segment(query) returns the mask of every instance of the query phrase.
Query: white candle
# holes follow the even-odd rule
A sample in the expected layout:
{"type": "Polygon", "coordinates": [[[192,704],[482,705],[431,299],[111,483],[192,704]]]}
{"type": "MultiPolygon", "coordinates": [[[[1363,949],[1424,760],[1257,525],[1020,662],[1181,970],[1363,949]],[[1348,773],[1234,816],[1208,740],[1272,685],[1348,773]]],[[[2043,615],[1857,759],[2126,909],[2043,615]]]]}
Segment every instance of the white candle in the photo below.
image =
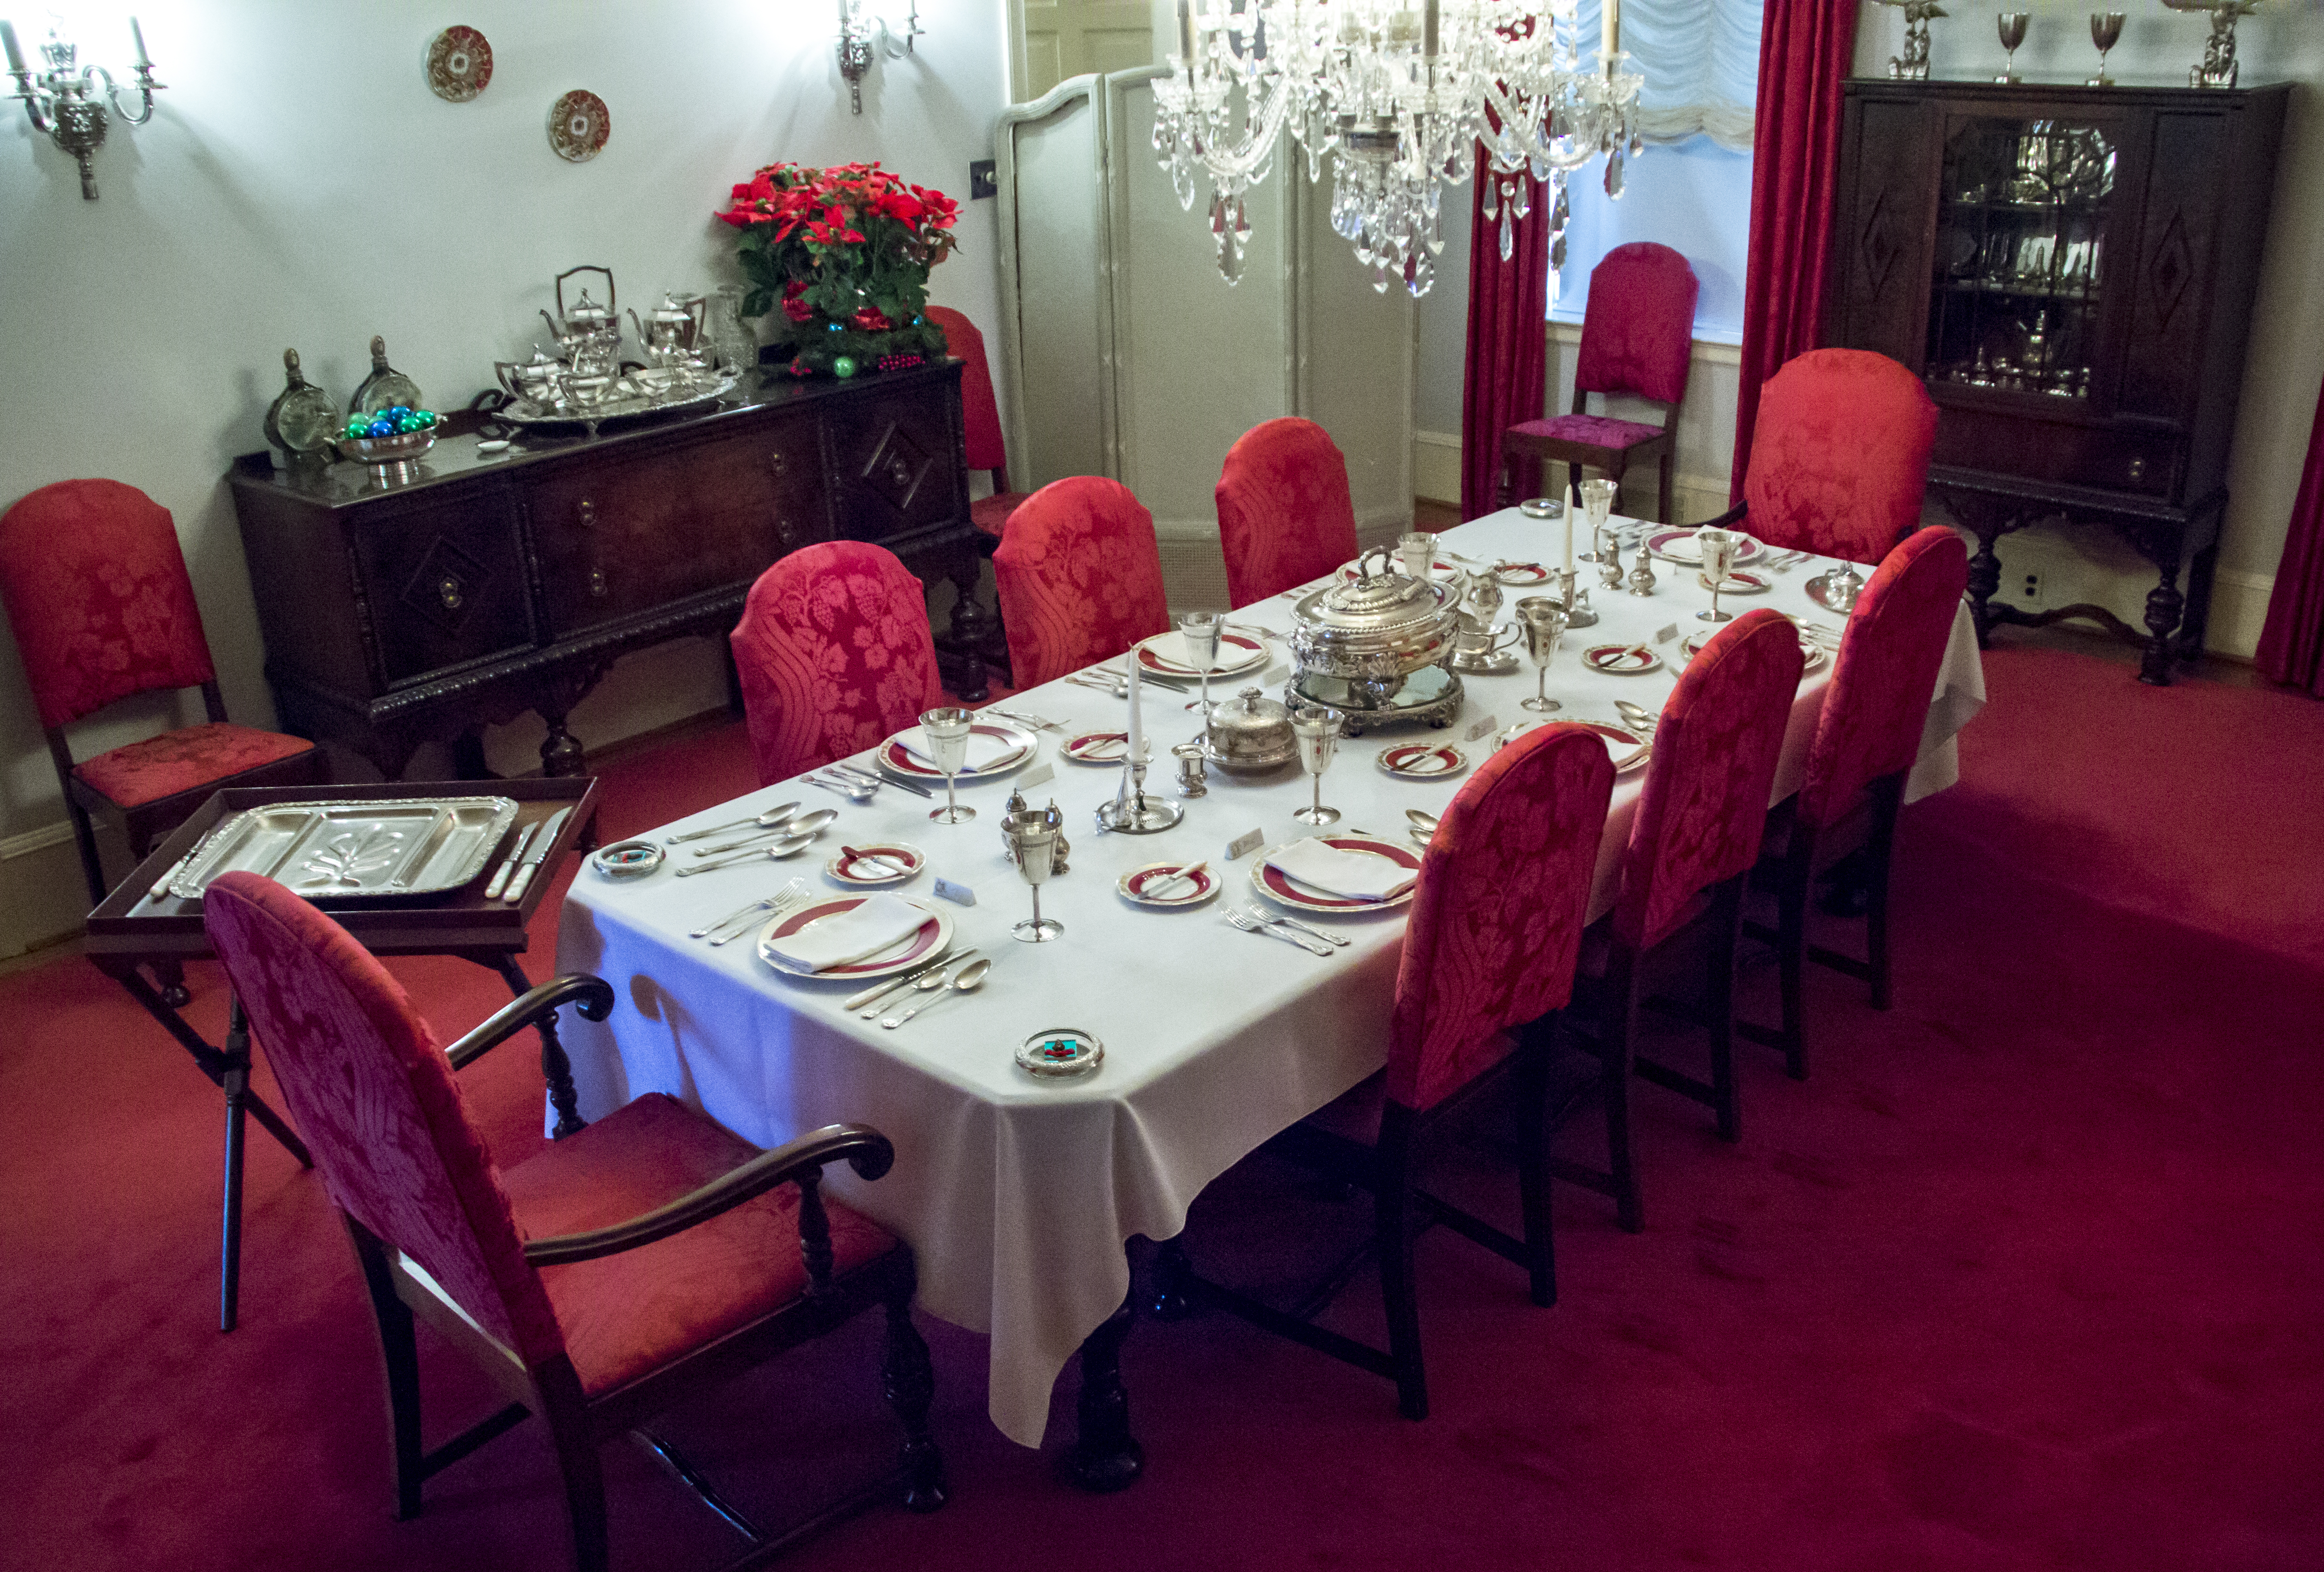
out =
{"type": "Polygon", "coordinates": [[[150,68],[151,63],[138,19],[133,14],[129,19],[135,51],[134,65],[139,68],[150,68]]]}
{"type": "Polygon", "coordinates": [[[1439,53],[1440,14],[1440,0],[1426,0],[1425,10],[1424,51],[1425,57],[1433,59],[1439,53]]]}
{"type": "Polygon", "coordinates": [[[0,48],[4,46],[9,72],[18,75],[30,74],[12,25],[6,20],[0,20],[0,48]]]}
{"type": "Polygon", "coordinates": [[[1618,53],[1619,50],[1618,36],[1619,21],[1618,14],[1619,0],[1601,0],[1601,50],[1609,58],[1618,53]]]}
{"type": "Polygon", "coordinates": [[[1567,504],[1561,511],[1563,526],[1563,571],[1570,576],[1573,571],[1573,550],[1572,507],[1569,497],[1567,504]]]}
{"type": "Polygon", "coordinates": [[[1128,707],[1126,759],[1134,761],[1145,758],[1141,720],[1141,667],[1137,650],[1133,647],[1129,655],[1128,665],[1127,702],[1128,707]]]}

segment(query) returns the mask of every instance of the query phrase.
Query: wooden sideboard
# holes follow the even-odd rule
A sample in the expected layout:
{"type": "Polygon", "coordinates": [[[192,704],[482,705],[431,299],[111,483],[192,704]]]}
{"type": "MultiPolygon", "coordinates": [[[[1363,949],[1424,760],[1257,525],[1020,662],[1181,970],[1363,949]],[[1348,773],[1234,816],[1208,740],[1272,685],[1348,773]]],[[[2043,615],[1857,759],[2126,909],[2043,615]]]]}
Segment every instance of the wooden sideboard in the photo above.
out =
{"type": "Polygon", "coordinates": [[[2142,680],[2167,683],[2174,659],[2191,660],[2201,649],[2250,316],[2289,88],[2280,85],[2236,90],[1963,82],[1848,82],[1825,343],[1886,353],[1922,375],[1941,412],[1929,489],[1979,541],[1969,583],[1981,637],[1995,624],[2087,617],[2145,645],[2142,680]],[[2139,634],[2101,606],[2077,605],[2032,615],[1995,598],[2003,577],[1996,542],[2006,533],[2047,521],[2100,527],[2126,539],[2157,570],[2139,634]]]}
{"type": "MultiPolygon", "coordinates": [[[[985,633],[973,594],[980,565],[969,514],[957,362],[841,381],[797,382],[770,374],[765,386],[712,411],[586,436],[523,434],[505,450],[480,454],[475,433],[440,439],[412,481],[383,486],[364,466],[341,462],[314,472],[278,470],[270,452],[238,458],[229,476],[267,652],[265,668],[286,729],[354,747],[395,780],[422,741],[453,743],[463,773],[482,772],[476,728],[537,710],[549,727],[540,755],[549,775],[580,773],[585,755],[566,718],[619,655],[680,636],[715,636],[723,646],[754,578],[779,557],[816,542],[845,538],[893,550],[925,582],[949,577],[960,590],[954,633],[972,649],[985,633]]],[[[946,679],[964,698],[983,697],[982,666],[964,661],[946,679]]]]}

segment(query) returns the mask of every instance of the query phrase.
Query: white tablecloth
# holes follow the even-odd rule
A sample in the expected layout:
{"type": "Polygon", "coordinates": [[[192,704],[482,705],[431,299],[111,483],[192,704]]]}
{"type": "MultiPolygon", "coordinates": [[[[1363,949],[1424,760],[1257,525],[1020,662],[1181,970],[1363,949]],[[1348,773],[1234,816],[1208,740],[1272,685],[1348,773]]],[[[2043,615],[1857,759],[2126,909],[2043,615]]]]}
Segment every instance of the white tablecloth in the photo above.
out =
{"type": "MultiPolygon", "coordinates": [[[[694,1103],[748,1140],[769,1147],[831,1121],[868,1122],[895,1141],[895,1169],[872,1185],[835,1169],[833,1190],[905,1238],[917,1253],[922,1308],[990,1337],[991,1417],[1012,1440],[1039,1445],[1059,1370],[1128,1292],[1127,1238],[1175,1236],[1194,1196],[1239,1158],[1379,1067],[1404,924],[1400,912],[1323,919],[1355,942],[1327,959],[1226,925],[1226,902],[1250,903],[1253,855],[1227,863],[1226,843],[1256,828],[1273,844],[1313,832],[1290,817],[1310,792],[1296,769],[1255,782],[1215,772],[1176,829],[1152,837],[1098,835],[1091,811],[1113,795],[1120,772],[1059,762],[1056,744],[1069,731],[1120,727],[1124,707],[1103,693],[1059,682],[1002,702],[1067,725],[1042,736],[1057,779],[1028,793],[1064,809],[1072,872],[1043,888],[1043,911],[1066,924],[1062,939],[1039,947],[1013,942],[1007,929],[1028,911],[1028,892],[1003,854],[998,823],[1007,781],[963,790],[980,817],[959,827],[928,823],[923,800],[891,789],[861,808],[807,787],[768,787],[669,828],[706,827],[793,797],[843,814],[808,857],[615,884],[585,871],[562,911],[558,968],[604,976],[618,995],[609,1021],[562,1024],[586,1118],[652,1090],[694,1103]],[[837,1007],[856,987],[775,976],[746,939],[714,949],[685,933],[798,874],[824,887],[823,857],[867,838],[902,839],[927,851],[931,867],[901,892],[929,901],[932,874],[973,886],[976,905],[952,907],[956,947],[975,946],[996,962],[983,987],[891,1032],[837,1007]],[[1115,892],[1117,876],[1143,864],[1209,857],[1228,881],[1220,899],[1191,911],[1134,908],[1115,892]],[[1077,1080],[1039,1080],[1015,1066],[1014,1050],[1029,1036],[1068,1026],[1098,1034],[1104,1062],[1077,1080]]],[[[1563,717],[1615,720],[1614,697],[1658,709],[1675,676],[1603,677],[1583,671],[1578,652],[1592,643],[1646,641],[1674,621],[1689,635],[1707,598],[1686,569],[1657,563],[1660,588],[1647,599],[1595,590],[1602,623],[1568,634],[1549,676],[1563,717]]],[[[1323,786],[1346,828],[1401,837],[1406,806],[1442,810],[1465,778],[1406,782],[1376,768],[1378,752],[1416,734],[1398,730],[1345,742],[1323,786]]],[[[1912,796],[1951,783],[1951,736],[1984,698],[1975,642],[1964,609],[1947,654],[1912,796]]],[[[1488,561],[1505,556],[1554,563],[1563,526],[1507,512],[1445,533],[1450,548],[1488,561]]],[[[1465,734],[1485,714],[1512,725],[1536,682],[1530,666],[1511,676],[1467,679],[1467,707],[1451,731],[1423,734],[1482,760],[1492,743],[1465,734]]],[[[1185,695],[1149,686],[1145,719],[1158,760],[1148,786],[1167,791],[1167,745],[1196,731],[1185,695]]],[[[1604,911],[1644,772],[1617,781],[1591,914],[1604,911]]],[[[1779,772],[1777,799],[1794,789],[1830,666],[1803,684],[1779,772]]],[[[1801,587],[1820,567],[1806,563],[1731,608],[1766,604],[1837,626],[1801,587]]],[[[1288,601],[1247,606],[1236,620],[1285,632],[1288,601]]],[[[1214,698],[1247,684],[1215,680],[1214,698]]]]}

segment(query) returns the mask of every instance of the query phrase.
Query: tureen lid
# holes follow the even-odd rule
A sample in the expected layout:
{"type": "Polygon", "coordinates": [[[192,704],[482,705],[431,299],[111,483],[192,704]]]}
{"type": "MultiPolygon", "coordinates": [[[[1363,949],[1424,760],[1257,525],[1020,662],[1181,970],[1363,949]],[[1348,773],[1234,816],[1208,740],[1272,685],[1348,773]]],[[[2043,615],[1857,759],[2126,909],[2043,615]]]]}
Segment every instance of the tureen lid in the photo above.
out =
{"type": "Polygon", "coordinates": [[[1426,645],[1446,636],[1457,610],[1448,589],[1432,581],[1392,572],[1372,572],[1370,556],[1358,561],[1359,578],[1313,593],[1300,601],[1293,613],[1307,644],[1314,647],[1379,650],[1426,645]]]}
{"type": "Polygon", "coordinates": [[[1208,737],[1213,757],[1230,763],[1278,763],[1289,756],[1296,748],[1288,709],[1283,704],[1266,698],[1259,687],[1243,688],[1236,699],[1216,705],[1209,720],[1208,737]]]}

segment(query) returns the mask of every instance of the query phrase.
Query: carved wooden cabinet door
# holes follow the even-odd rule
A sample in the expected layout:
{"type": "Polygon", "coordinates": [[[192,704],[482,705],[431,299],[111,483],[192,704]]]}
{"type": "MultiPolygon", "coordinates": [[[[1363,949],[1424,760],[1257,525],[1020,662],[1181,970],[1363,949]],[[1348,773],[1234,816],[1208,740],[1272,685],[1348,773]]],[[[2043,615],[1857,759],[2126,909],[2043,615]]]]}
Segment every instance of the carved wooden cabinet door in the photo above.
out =
{"type": "Polygon", "coordinates": [[[1851,99],[1843,132],[1842,188],[1835,212],[1834,270],[1825,341],[1884,353],[1918,373],[1923,372],[1938,201],[1937,182],[1941,118],[1935,106],[1927,103],[1851,99]]]}
{"type": "Polygon", "coordinates": [[[363,606],[373,626],[373,645],[391,687],[420,680],[432,673],[524,649],[533,643],[521,544],[513,501],[504,487],[479,486],[427,505],[381,513],[350,536],[363,606]]]}
{"type": "Polygon", "coordinates": [[[961,444],[956,380],[897,388],[881,397],[830,407],[827,415],[836,484],[836,526],[843,538],[883,543],[951,522],[965,513],[965,500],[956,492],[963,472],[954,457],[961,444]]]}

